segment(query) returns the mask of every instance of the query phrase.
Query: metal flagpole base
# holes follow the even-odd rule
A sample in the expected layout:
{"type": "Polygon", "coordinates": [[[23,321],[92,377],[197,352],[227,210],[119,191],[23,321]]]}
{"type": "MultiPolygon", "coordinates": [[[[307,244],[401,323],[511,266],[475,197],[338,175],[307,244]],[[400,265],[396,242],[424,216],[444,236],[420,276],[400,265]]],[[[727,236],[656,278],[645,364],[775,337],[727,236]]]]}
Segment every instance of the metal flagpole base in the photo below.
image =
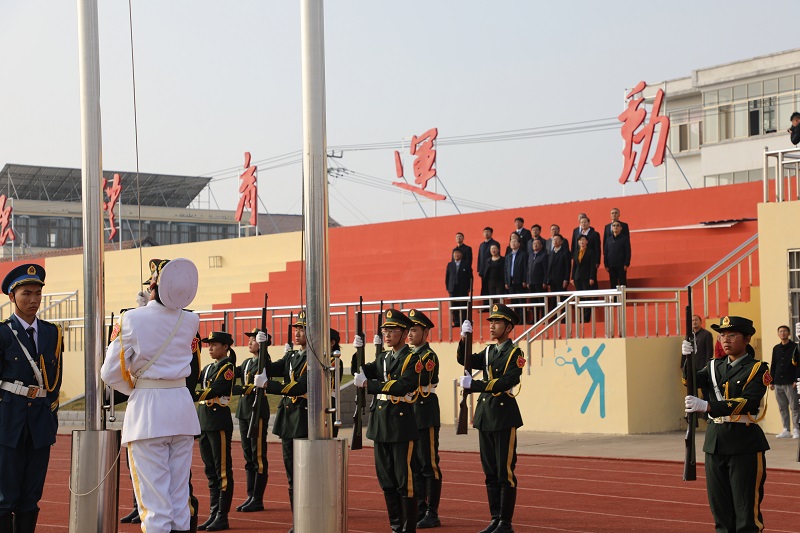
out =
{"type": "Polygon", "coordinates": [[[328,439],[316,440],[294,439],[294,464],[293,468],[294,490],[294,516],[293,521],[294,533],[347,533],[347,499],[348,441],[344,439],[328,439]]]}
{"type": "Polygon", "coordinates": [[[81,430],[72,432],[72,447],[70,485],[70,504],[69,533],[117,533],[119,472],[120,466],[118,461],[120,450],[121,432],[117,430],[81,430]]]}

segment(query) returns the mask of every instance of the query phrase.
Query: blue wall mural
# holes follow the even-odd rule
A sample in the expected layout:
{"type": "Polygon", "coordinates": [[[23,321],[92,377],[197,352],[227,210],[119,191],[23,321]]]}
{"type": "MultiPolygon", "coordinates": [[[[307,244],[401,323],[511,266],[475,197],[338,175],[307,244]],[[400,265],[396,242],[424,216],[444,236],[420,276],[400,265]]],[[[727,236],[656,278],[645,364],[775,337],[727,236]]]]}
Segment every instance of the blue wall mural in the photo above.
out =
{"type": "MultiPolygon", "coordinates": [[[[585,414],[592,399],[596,391],[599,389],[599,413],[601,418],[605,418],[606,413],[605,404],[605,376],[599,362],[599,358],[605,348],[605,342],[598,347],[596,352],[590,356],[591,351],[588,346],[584,346],[581,350],[581,354],[585,359],[581,365],[575,356],[569,362],[565,357],[561,356],[556,357],[555,361],[558,366],[572,365],[576,371],[576,375],[581,375],[584,371],[588,372],[592,382],[583,402],[580,409],[581,414],[585,414]]],[[[573,348],[567,347],[567,353],[571,352],[573,348]]]]}

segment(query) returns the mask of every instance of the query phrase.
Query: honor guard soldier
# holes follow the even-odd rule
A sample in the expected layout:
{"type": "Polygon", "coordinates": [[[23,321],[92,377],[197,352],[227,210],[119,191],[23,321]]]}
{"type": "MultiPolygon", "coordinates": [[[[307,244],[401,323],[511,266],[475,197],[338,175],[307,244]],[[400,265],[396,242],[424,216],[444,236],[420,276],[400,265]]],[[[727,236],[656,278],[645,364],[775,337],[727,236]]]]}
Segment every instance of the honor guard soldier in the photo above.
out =
{"type": "MultiPolygon", "coordinates": [[[[243,386],[234,388],[234,394],[241,394],[236,411],[236,417],[239,421],[241,440],[244,455],[247,486],[248,499],[235,509],[241,512],[254,512],[264,510],[263,498],[268,479],[267,440],[268,425],[270,414],[265,391],[256,388],[254,384],[254,378],[257,373],[258,359],[260,346],[256,339],[257,334],[263,330],[256,328],[251,332],[244,333],[249,338],[248,347],[251,357],[242,362],[237,372],[242,381],[243,386]],[[251,418],[254,414],[256,391],[263,396],[260,418],[253,427],[255,434],[248,437],[251,418]]],[[[267,346],[271,345],[271,336],[267,335],[267,346]]]]}
{"type": "MultiPolygon", "coordinates": [[[[483,351],[471,355],[472,369],[483,371],[482,379],[474,379],[469,375],[460,377],[460,386],[472,393],[480,393],[472,424],[479,432],[479,447],[492,520],[489,526],[479,533],[513,533],[512,523],[517,491],[517,480],[514,474],[516,459],[516,431],[523,423],[513,388],[519,384],[525,361],[523,353],[509,338],[514,326],[520,323],[518,315],[510,308],[502,304],[493,304],[488,320],[490,324],[490,337],[497,344],[487,346],[483,351]]],[[[472,332],[472,324],[465,320],[461,328],[462,336],[472,332]]],[[[459,363],[464,364],[463,341],[459,346],[457,358],[459,363]]]]}
{"type": "Polygon", "coordinates": [[[377,401],[371,416],[366,436],[374,441],[374,456],[378,480],[384,494],[392,532],[415,532],[418,518],[418,506],[413,487],[413,477],[417,475],[419,468],[414,453],[415,443],[419,436],[413,406],[417,398],[422,367],[418,354],[412,351],[406,343],[408,330],[413,324],[403,313],[395,309],[389,309],[385,313],[382,329],[384,345],[389,349],[379,354],[374,362],[367,363],[354,378],[355,386],[366,388],[369,393],[377,395],[377,401]]]}
{"type": "Polygon", "coordinates": [[[228,332],[212,332],[201,341],[209,344],[209,354],[215,362],[206,366],[201,373],[201,384],[202,390],[197,393],[199,419],[201,432],[199,440],[200,451],[208,481],[210,500],[210,515],[207,521],[197,527],[199,531],[220,531],[229,529],[228,516],[232,501],[234,486],[231,451],[231,440],[233,428],[231,413],[229,406],[235,379],[236,356],[231,347],[234,341],[228,332]]]}
{"type": "Polygon", "coordinates": [[[201,431],[186,380],[192,379],[199,316],[182,308],[193,301],[197,291],[198,271],[189,259],[155,260],[150,287],[150,300],[147,305],[123,313],[113,329],[100,376],[106,384],[129,398],[122,433],[122,443],[127,445],[129,466],[143,531],[162,533],[190,531],[192,510],[190,506],[190,475],[194,437],[201,431]]]}
{"type": "Polygon", "coordinates": [[[11,270],[2,281],[2,292],[8,295],[13,307],[13,314],[0,325],[0,444],[0,533],[29,533],[35,530],[39,510],[38,503],[41,498],[50,456],[50,446],[55,443],[61,379],[63,345],[61,327],[37,318],[46,272],[40,265],[24,264],[11,270]]]}
{"type": "Polygon", "coordinates": [[[419,380],[419,389],[417,401],[412,405],[419,435],[416,445],[416,454],[420,467],[419,475],[415,475],[414,487],[419,507],[417,529],[440,527],[438,512],[442,483],[442,476],[439,464],[439,448],[440,412],[436,390],[439,380],[439,364],[438,357],[428,343],[428,335],[434,324],[423,312],[413,309],[407,314],[412,324],[408,334],[408,342],[422,364],[419,380]]]}
{"type": "MultiPolygon", "coordinates": [[[[290,505],[293,511],[293,439],[308,438],[308,409],[307,390],[306,313],[301,311],[294,325],[294,344],[300,347],[294,351],[288,344],[283,358],[269,364],[265,371],[255,377],[254,382],[257,387],[265,388],[267,393],[283,396],[276,411],[273,433],[281,438],[283,459],[288,482],[288,492],[290,505]],[[283,382],[270,380],[268,376],[283,376],[283,382]]],[[[260,332],[256,337],[259,342],[266,340],[266,333],[260,332]]]]}
{"type": "Polygon", "coordinates": [[[685,396],[685,409],[687,413],[696,412],[707,415],[709,419],[704,441],[706,483],[710,506],[717,532],[761,532],[764,527],[760,506],[763,499],[766,468],[765,452],[770,447],[758,422],[766,415],[766,405],[761,409],[761,402],[772,380],[767,363],[754,358],[755,353],[749,343],[755,331],[752,320],[735,316],[726,316],[710,327],[717,331],[726,357],[721,359],[713,359],[702,369],[697,372],[697,387],[710,392],[708,401],[692,396],[685,396]]]}

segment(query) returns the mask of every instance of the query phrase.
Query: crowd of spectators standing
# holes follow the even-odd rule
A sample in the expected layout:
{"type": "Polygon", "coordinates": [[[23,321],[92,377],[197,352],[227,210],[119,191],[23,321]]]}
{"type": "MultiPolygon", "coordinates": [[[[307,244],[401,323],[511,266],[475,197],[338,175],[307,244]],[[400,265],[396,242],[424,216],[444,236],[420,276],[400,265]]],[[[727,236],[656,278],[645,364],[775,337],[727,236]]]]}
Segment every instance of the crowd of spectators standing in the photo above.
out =
{"type": "MultiPolygon", "coordinates": [[[[620,209],[612,208],[610,221],[603,229],[602,234],[591,226],[589,217],[584,213],[578,213],[578,223],[567,240],[557,223],[549,227],[549,238],[542,237],[542,227],[535,223],[527,230],[523,217],[517,217],[506,243],[495,240],[493,227],[485,227],[474,263],[471,247],[465,244],[463,232],[456,233],[456,245],[453,249],[451,260],[446,269],[445,283],[450,296],[466,296],[474,271],[481,280],[480,295],[489,296],[508,294],[558,292],[572,290],[595,290],[600,288],[597,275],[601,265],[609,275],[610,287],[627,285],[627,272],[631,262],[630,226],[620,220],[620,209]],[[505,254],[500,252],[505,244],[505,254]]],[[[460,323],[461,313],[453,313],[453,324],[460,323]]],[[[550,306],[555,305],[556,297],[550,297],[550,306]]],[[[477,285],[474,290],[477,295],[477,285]]]]}

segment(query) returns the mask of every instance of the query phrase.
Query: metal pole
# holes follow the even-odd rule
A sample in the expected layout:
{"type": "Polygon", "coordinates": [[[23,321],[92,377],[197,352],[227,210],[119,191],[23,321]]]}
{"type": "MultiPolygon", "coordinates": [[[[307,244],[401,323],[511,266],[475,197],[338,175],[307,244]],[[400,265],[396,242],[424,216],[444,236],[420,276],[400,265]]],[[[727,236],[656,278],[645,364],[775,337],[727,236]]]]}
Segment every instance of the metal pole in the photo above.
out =
{"type": "Polygon", "coordinates": [[[85,405],[85,431],[74,431],[73,436],[70,488],[71,493],[69,527],[70,533],[85,533],[93,531],[104,533],[117,531],[117,510],[120,431],[106,431],[102,409],[103,397],[103,385],[98,378],[104,352],[103,238],[104,234],[102,203],[102,147],[100,107],[99,41],[97,0],[78,0],[78,24],[82,170],[84,307],[85,405]]]}
{"type": "Polygon", "coordinates": [[[783,153],[779,151],[777,154],[776,181],[776,202],[783,202],[783,198],[784,170],[783,171],[784,162],[783,153]]]}
{"type": "Polygon", "coordinates": [[[764,147],[763,166],[763,202],[765,203],[769,202],[768,171],[769,166],[769,162],[768,147],[766,146],[764,147]]]}
{"type": "Polygon", "coordinates": [[[307,303],[306,313],[307,327],[308,439],[294,439],[294,506],[293,531],[297,533],[345,533],[347,529],[347,441],[343,439],[332,440],[327,408],[330,403],[330,383],[327,370],[330,366],[330,320],[328,250],[328,195],[326,145],[324,32],[323,0],[301,0],[302,88],[303,116],[304,241],[307,303]]]}

